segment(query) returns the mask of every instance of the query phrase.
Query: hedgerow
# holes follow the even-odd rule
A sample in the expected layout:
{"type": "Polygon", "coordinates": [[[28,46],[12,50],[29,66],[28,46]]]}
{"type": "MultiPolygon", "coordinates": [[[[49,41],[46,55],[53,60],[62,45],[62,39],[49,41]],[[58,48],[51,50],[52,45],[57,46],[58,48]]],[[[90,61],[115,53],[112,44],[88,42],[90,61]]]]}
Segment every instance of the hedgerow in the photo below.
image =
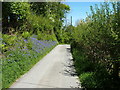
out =
{"type": "Polygon", "coordinates": [[[91,14],[85,19],[87,20],[82,20],[77,26],[73,32],[73,37],[71,45],[72,49],[73,56],[75,60],[75,64],[76,68],[77,71],[80,76],[82,86],[88,88],[102,88],[106,87],[110,88],[115,88],[119,87],[120,83],[119,81],[120,79],[120,74],[119,70],[120,66],[120,47],[119,49],[120,43],[120,2],[105,2],[98,7],[96,4],[94,9],[91,5],[91,14]],[[93,82],[92,80],[93,77],[93,82]]]}

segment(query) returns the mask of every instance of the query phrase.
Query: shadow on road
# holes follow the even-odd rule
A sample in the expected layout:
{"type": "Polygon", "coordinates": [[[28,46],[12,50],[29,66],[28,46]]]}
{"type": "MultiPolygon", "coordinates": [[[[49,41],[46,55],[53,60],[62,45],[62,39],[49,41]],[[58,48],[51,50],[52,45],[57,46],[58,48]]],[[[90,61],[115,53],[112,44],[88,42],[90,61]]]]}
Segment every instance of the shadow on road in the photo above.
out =
{"type": "Polygon", "coordinates": [[[73,61],[72,54],[71,53],[71,49],[72,48],[68,47],[66,49],[68,53],[68,60],[67,60],[65,65],[64,63],[65,69],[64,70],[64,74],[67,76],[77,76],[77,75],[73,61]]]}
{"type": "Polygon", "coordinates": [[[68,53],[71,53],[71,47],[67,47],[66,49],[68,53]]]}

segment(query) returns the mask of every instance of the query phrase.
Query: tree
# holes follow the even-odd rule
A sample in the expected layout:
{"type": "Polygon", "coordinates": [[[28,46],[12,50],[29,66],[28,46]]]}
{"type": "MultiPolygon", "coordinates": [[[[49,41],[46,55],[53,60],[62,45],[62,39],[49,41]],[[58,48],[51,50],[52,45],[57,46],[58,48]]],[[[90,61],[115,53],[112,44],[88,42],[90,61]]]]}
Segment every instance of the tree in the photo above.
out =
{"type": "Polygon", "coordinates": [[[65,18],[65,14],[70,10],[70,7],[60,2],[38,2],[40,3],[33,2],[31,6],[32,10],[38,15],[41,15],[46,17],[49,18],[50,21],[52,21],[53,28],[57,38],[59,38],[58,34],[59,34],[62,26],[64,21],[63,19],[65,18]]]}
{"type": "Polygon", "coordinates": [[[22,26],[25,21],[28,14],[30,14],[30,7],[29,3],[25,2],[24,3],[22,2],[3,2],[2,7],[4,8],[1,10],[6,10],[4,11],[6,12],[2,11],[3,13],[2,14],[3,18],[2,16],[3,20],[2,19],[3,23],[3,33],[8,33],[9,32],[8,29],[4,29],[4,28],[9,27],[16,28],[21,26],[21,24],[22,26]]]}

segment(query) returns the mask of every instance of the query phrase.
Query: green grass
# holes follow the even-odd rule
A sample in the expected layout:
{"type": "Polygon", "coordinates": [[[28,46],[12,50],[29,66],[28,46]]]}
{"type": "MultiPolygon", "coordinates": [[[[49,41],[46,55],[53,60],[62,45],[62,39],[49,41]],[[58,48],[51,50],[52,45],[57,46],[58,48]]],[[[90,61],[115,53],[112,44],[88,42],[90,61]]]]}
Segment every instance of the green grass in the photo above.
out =
{"type": "Polygon", "coordinates": [[[34,59],[30,62],[28,62],[32,64],[27,64],[24,66],[20,66],[22,67],[17,66],[17,62],[16,65],[16,66],[15,68],[15,64],[10,64],[12,65],[6,66],[8,67],[6,72],[5,70],[3,74],[3,78],[4,82],[3,80],[3,86],[1,87],[5,88],[9,88],[17,79],[21,77],[21,75],[25,74],[27,72],[39,61],[52,50],[55,46],[51,48],[42,55],[41,55],[35,59],[34,59]],[[25,68],[22,68],[23,67],[25,68]],[[12,70],[13,69],[15,70],[12,70]],[[8,73],[9,72],[11,73],[8,73]]]}
{"type": "Polygon", "coordinates": [[[14,83],[16,79],[21,78],[19,77],[27,72],[39,61],[48,53],[57,45],[56,41],[50,41],[46,40],[48,41],[36,40],[38,39],[34,37],[28,38],[28,40],[25,39],[21,37],[12,38],[8,38],[11,36],[5,35],[5,37],[3,37],[3,42],[4,46],[3,53],[5,57],[4,57],[0,60],[2,60],[2,88],[8,88],[14,83]],[[9,46],[10,45],[12,46],[9,46]]]}

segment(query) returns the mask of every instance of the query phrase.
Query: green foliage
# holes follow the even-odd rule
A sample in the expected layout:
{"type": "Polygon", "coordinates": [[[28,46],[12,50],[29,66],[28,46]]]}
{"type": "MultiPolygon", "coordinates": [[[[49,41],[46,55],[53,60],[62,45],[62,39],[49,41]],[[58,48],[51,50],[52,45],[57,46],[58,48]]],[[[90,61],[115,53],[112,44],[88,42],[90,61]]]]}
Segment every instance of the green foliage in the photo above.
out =
{"type": "Polygon", "coordinates": [[[92,88],[96,88],[97,86],[97,84],[95,80],[94,79],[93,74],[95,73],[91,72],[87,72],[85,73],[84,73],[79,76],[80,78],[81,83],[83,87],[92,88]]]}
{"type": "Polygon", "coordinates": [[[3,41],[2,46],[2,50],[4,51],[8,50],[13,47],[15,42],[16,42],[17,38],[16,36],[12,35],[11,36],[6,34],[3,34],[2,36],[3,40],[2,43],[3,41]]]}
{"type": "Polygon", "coordinates": [[[11,5],[10,10],[11,8],[11,12],[19,17],[19,19],[26,19],[27,15],[30,14],[30,4],[29,4],[26,2],[12,2],[11,5]]]}
{"type": "Polygon", "coordinates": [[[23,25],[24,25],[24,23],[26,20],[27,15],[31,14],[30,13],[30,4],[26,2],[22,3],[24,2],[4,2],[2,6],[4,8],[2,10],[6,10],[2,12],[4,13],[2,13],[3,18],[2,16],[3,20],[2,19],[3,23],[3,33],[9,33],[9,29],[8,31],[9,27],[11,27],[15,29],[15,30],[19,30],[15,28],[19,28],[23,25]]]}
{"type": "Polygon", "coordinates": [[[63,20],[65,18],[65,14],[70,10],[68,6],[60,2],[36,2],[38,3],[32,2],[31,3],[25,2],[5,2],[2,7],[5,8],[3,9],[9,12],[3,12],[3,33],[8,33],[10,32],[9,27],[13,27],[17,32],[22,33],[25,31],[27,31],[31,33],[31,32],[35,34],[38,32],[36,31],[40,31],[44,33],[44,30],[46,33],[46,30],[48,34],[51,34],[52,30],[57,37],[57,31],[59,31],[60,30],[62,26],[63,20]],[[15,23],[17,24],[14,24],[15,23]]]}
{"type": "Polygon", "coordinates": [[[42,3],[34,2],[29,3],[31,4],[31,10],[37,14],[37,15],[41,15],[46,16],[47,14],[47,8],[48,10],[47,6],[48,6],[47,2],[40,2],[42,3]]]}
{"type": "MultiPolygon", "coordinates": [[[[81,20],[73,32],[72,37],[73,37],[72,42],[73,56],[74,56],[77,70],[79,74],[85,73],[90,71],[95,72],[95,73],[93,81],[94,84],[94,80],[97,81],[95,85],[95,87],[119,87],[119,85],[114,83],[118,83],[119,78],[119,71],[120,63],[119,59],[120,55],[120,47],[119,49],[120,43],[120,22],[119,24],[120,16],[120,10],[119,5],[120,7],[120,2],[107,3],[107,2],[103,4],[101,4],[100,9],[96,4],[94,9],[91,5],[91,15],[90,15],[85,19],[87,20],[81,20]],[[113,83],[112,83],[115,79],[117,81],[113,83]],[[91,70],[86,70],[87,68],[91,70]],[[111,84],[110,82],[111,81],[111,84]]],[[[91,86],[88,81],[88,84],[86,84],[88,79],[86,80],[85,78],[85,83],[83,79],[83,86],[90,88],[91,86]],[[85,86],[86,85],[88,86],[85,86]]],[[[84,78],[87,77],[86,73],[84,78]]],[[[89,79],[89,74],[88,77],[89,79]]],[[[83,75],[84,77],[84,74],[83,75]]],[[[94,88],[94,85],[93,86],[94,88]]]]}
{"type": "Polygon", "coordinates": [[[23,38],[28,39],[30,37],[30,33],[28,32],[23,32],[22,35],[23,38]]]}
{"type": "Polygon", "coordinates": [[[48,40],[57,41],[55,34],[52,32],[51,33],[53,34],[49,34],[50,32],[49,33],[45,32],[43,33],[39,31],[37,31],[37,39],[40,40],[48,40]]]}
{"type": "Polygon", "coordinates": [[[49,19],[49,18],[35,15],[31,15],[27,16],[27,18],[28,22],[26,23],[27,27],[28,25],[29,27],[24,28],[29,30],[27,31],[31,31],[36,34],[38,32],[36,31],[47,32],[45,31],[51,32],[49,31],[53,30],[53,25],[51,24],[53,24],[49,19]],[[31,19],[31,17],[32,17],[32,18],[31,19]]]}
{"type": "Polygon", "coordinates": [[[72,39],[72,35],[74,30],[74,26],[70,25],[66,26],[64,26],[63,29],[58,30],[57,33],[57,40],[61,43],[65,43],[69,44],[73,38],[72,39]]]}
{"type": "Polygon", "coordinates": [[[65,15],[69,10],[69,6],[66,5],[60,2],[36,2],[38,3],[32,2],[3,2],[2,6],[4,11],[2,11],[3,33],[3,42],[1,46],[3,48],[3,52],[1,53],[5,56],[2,59],[2,65],[3,71],[2,76],[3,74],[2,80],[3,84],[3,88],[7,88],[18,78],[26,72],[41,58],[49,51],[58,43],[57,40],[59,32],[61,29],[63,22],[64,17],[65,19],[65,15]]]}
{"type": "Polygon", "coordinates": [[[88,58],[87,58],[85,54],[82,50],[81,48],[74,48],[73,46],[72,50],[73,54],[72,52],[73,56],[73,57],[75,61],[74,62],[76,70],[78,74],[79,75],[83,73],[84,72],[88,72],[95,71],[95,68],[94,68],[96,65],[94,63],[90,62],[88,58]],[[78,49],[79,49],[79,50],[78,51],[78,49]],[[80,50],[82,51],[79,51],[80,50]]]}
{"type": "MultiPolygon", "coordinates": [[[[13,42],[14,46],[10,47],[12,48],[8,47],[9,49],[7,51],[3,51],[4,55],[5,56],[1,59],[2,63],[2,86],[3,88],[7,88],[10,87],[11,84],[22,75],[26,72],[30,70],[34,64],[35,64],[45,55],[53,48],[56,46],[57,42],[55,41],[49,41],[51,40],[46,41],[42,40],[38,40],[34,37],[32,36],[27,39],[27,40],[21,37],[22,36],[17,36],[16,42],[13,42]]],[[[8,40],[11,44],[10,40],[11,38],[4,39],[7,37],[11,37],[11,35],[4,35],[3,40],[8,40]]],[[[10,43],[6,43],[7,47],[9,44],[10,43]]]]}

